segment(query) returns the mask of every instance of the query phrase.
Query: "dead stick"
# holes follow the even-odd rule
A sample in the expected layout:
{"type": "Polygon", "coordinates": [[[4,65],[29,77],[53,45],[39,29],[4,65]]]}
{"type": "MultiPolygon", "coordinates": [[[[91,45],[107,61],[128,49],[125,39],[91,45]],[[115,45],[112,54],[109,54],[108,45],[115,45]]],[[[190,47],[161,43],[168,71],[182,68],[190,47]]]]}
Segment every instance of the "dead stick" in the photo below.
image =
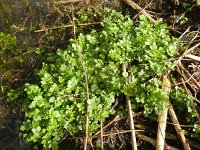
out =
{"type": "Polygon", "coordinates": [[[200,46],[200,43],[198,43],[192,47],[188,49],[181,55],[177,61],[180,62],[181,61],[184,56],[185,58],[185,55],[194,50],[198,47],[200,46]]]}
{"type": "Polygon", "coordinates": [[[171,117],[173,123],[176,131],[179,136],[184,148],[184,150],[190,150],[190,147],[187,141],[186,140],[185,135],[184,135],[178,120],[176,116],[175,112],[172,105],[171,104],[170,102],[169,104],[169,113],[171,117]]]}
{"type": "MultiPolygon", "coordinates": [[[[54,30],[62,28],[68,28],[73,27],[73,24],[69,25],[57,26],[55,27],[47,28],[34,31],[35,33],[49,31],[50,30],[54,30]]],[[[76,24],[76,26],[83,26],[96,25],[103,23],[101,22],[95,22],[91,23],[88,23],[76,24]]]]}
{"type": "MultiPolygon", "coordinates": [[[[147,17],[152,23],[155,23],[156,21],[143,9],[134,2],[130,0],[123,0],[128,4],[132,7],[132,8],[137,10],[147,17]]],[[[174,28],[173,27],[169,27],[170,30],[171,28],[171,30],[180,34],[183,34],[181,32],[174,30],[174,28]]]]}
{"type": "MultiPolygon", "coordinates": [[[[131,132],[131,136],[132,150],[137,150],[137,145],[135,131],[133,117],[132,109],[131,104],[130,97],[128,96],[126,96],[126,101],[128,109],[128,113],[130,125],[130,129],[133,130],[131,132]]],[[[127,67],[124,63],[122,67],[124,73],[125,72],[126,72],[127,67]]],[[[130,79],[126,78],[127,82],[128,82],[128,80],[130,79]]]]}
{"type": "Polygon", "coordinates": [[[163,102],[163,106],[164,110],[161,112],[160,113],[158,117],[158,122],[157,139],[157,148],[155,149],[159,150],[163,150],[164,149],[165,139],[165,134],[166,126],[167,118],[168,108],[169,96],[171,85],[170,81],[168,80],[167,75],[164,75],[163,78],[163,86],[162,88],[165,93],[162,100],[163,102]]]}
{"type": "MultiPolygon", "coordinates": [[[[115,122],[119,121],[121,119],[119,115],[116,115],[118,116],[114,116],[116,117],[103,127],[103,130],[107,128],[107,127],[111,125],[115,122]]],[[[101,130],[97,132],[92,136],[94,136],[98,135],[101,131],[101,130]]]]}
{"type": "Polygon", "coordinates": [[[123,0],[133,8],[139,11],[144,15],[153,23],[157,22],[143,9],[134,2],[130,0],[123,0]]]}
{"type": "Polygon", "coordinates": [[[103,124],[101,119],[101,150],[105,149],[104,148],[103,137],[103,124]]]}
{"type": "Polygon", "coordinates": [[[65,1],[58,1],[52,2],[55,4],[59,5],[71,3],[82,2],[82,0],[69,0],[65,1]]]}
{"type": "Polygon", "coordinates": [[[188,70],[183,67],[181,63],[178,63],[177,66],[185,72],[188,77],[189,78],[190,78],[193,83],[199,88],[197,89],[200,89],[200,85],[196,79],[190,74],[188,70]]]}
{"type": "MultiPolygon", "coordinates": [[[[152,138],[147,136],[140,133],[136,133],[136,134],[138,138],[151,144],[154,146],[156,146],[156,140],[152,138]]],[[[165,148],[163,149],[170,150],[180,150],[176,148],[168,145],[165,143],[165,148]]]]}

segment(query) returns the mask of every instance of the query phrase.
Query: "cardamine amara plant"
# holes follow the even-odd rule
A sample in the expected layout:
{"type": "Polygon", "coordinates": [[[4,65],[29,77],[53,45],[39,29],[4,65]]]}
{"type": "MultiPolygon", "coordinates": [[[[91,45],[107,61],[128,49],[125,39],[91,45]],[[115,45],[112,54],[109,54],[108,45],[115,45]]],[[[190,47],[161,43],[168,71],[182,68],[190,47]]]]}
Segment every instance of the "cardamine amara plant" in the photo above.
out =
{"type": "MultiPolygon", "coordinates": [[[[130,96],[133,102],[142,104],[146,113],[157,112],[163,110],[162,99],[163,92],[161,88],[162,84],[160,77],[174,67],[174,63],[168,60],[176,54],[177,44],[178,40],[170,35],[166,25],[160,20],[152,25],[145,16],[140,16],[139,23],[135,23],[127,16],[123,16],[120,12],[112,11],[109,17],[104,18],[101,29],[93,30],[88,34],[81,33],[76,39],[72,39],[68,47],[64,50],[57,50],[57,53],[49,56],[38,74],[40,82],[36,84],[27,83],[25,86],[25,100],[27,107],[25,110],[25,119],[21,129],[28,141],[39,142],[47,149],[58,149],[59,142],[66,132],[73,135],[80,135],[84,133],[86,128],[86,115],[88,118],[88,134],[90,135],[100,128],[100,121],[105,121],[110,115],[116,113],[112,107],[116,96],[123,94],[130,96]],[[122,71],[122,64],[127,64],[126,72],[122,71]],[[129,77],[129,81],[125,80],[129,77]]],[[[7,95],[12,98],[12,92],[7,95]]]]}

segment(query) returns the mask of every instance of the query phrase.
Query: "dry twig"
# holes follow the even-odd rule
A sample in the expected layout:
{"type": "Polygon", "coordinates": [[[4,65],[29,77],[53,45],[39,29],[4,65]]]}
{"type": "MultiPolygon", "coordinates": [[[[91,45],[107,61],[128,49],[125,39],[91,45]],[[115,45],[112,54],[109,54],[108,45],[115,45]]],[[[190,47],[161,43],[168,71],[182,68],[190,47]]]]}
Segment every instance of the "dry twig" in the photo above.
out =
{"type": "MultiPolygon", "coordinates": [[[[61,29],[64,28],[68,28],[73,27],[73,24],[69,25],[57,26],[56,27],[46,28],[34,31],[35,33],[39,32],[43,32],[51,30],[61,29]]],[[[88,23],[76,24],[76,26],[84,26],[95,25],[103,23],[101,22],[95,22],[91,23],[88,23]]]]}
{"type": "MultiPolygon", "coordinates": [[[[79,59],[80,63],[82,66],[85,79],[86,89],[86,94],[87,102],[90,98],[89,97],[89,86],[87,72],[84,61],[83,62],[82,54],[82,50],[80,46],[76,43],[77,50],[78,56],[79,54],[79,59]]],[[[90,141],[88,133],[88,124],[89,126],[88,122],[89,122],[88,114],[86,114],[85,133],[84,148],[84,150],[87,150],[87,145],[89,141],[90,144],[90,141]]],[[[76,40],[76,28],[74,20],[74,16],[73,5],[72,7],[72,13],[73,25],[73,29],[74,37],[76,40]]],[[[88,111],[88,105],[87,107],[87,113],[88,111]]]]}
{"type": "MultiPolygon", "coordinates": [[[[137,150],[137,145],[135,133],[135,129],[134,125],[133,116],[131,104],[130,97],[128,96],[126,96],[126,101],[128,109],[128,113],[130,125],[130,129],[132,130],[131,133],[131,138],[132,148],[133,150],[137,150]]],[[[124,63],[122,67],[124,73],[125,71],[126,73],[127,67],[124,63]]],[[[129,82],[129,80],[130,79],[126,78],[127,82],[129,82]]]]}
{"type": "MultiPolygon", "coordinates": [[[[189,72],[189,71],[184,68],[181,63],[178,63],[177,65],[180,69],[184,71],[187,77],[191,79],[189,80],[195,85],[197,89],[200,89],[200,85],[197,81],[189,72]]],[[[185,77],[185,76],[184,75],[184,77],[185,77]]]]}
{"type": "Polygon", "coordinates": [[[200,46],[200,43],[197,43],[197,44],[187,50],[181,55],[177,61],[179,64],[183,58],[184,56],[185,58],[185,55],[192,51],[196,48],[200,46]]]}
{"type": "Polygon", "coordinates": [[[101,119],[101,149],[103,150],[104,149],[103,138],[103,124],[101,119]]]}
{"type": "Polygon", "coordinates": [[[54,1],[53,3],[57,5],[69,4],[70,3],[82,2],[84,0],[65,0],[61,1],[54,1]]]}
{"type": "Polygon", "coordinates": [[[187,141],[186,140],[185,136],[182,130],[178,120],[176,116],[175,112],[172,105],[171,104],[170,102],[169,104],[169,113],[171,117],[172,121],[174,124],[175,129],[177,133],[179,136],[184,148],[184,150],[190,150],[190,147],[187,141]]]}
{"type": "Polygon", "coordinates": [[[143,9],[134,2],[130,0],[123,0],[133,8],[139,11],[144,15],[153,23],[155,23],[155,20],[143,9]]]}
{"type": "Polygon", "coordinates": [[[142,130],[137,130],[133,129],[135,130],[128,130],[122,131],[118,131],[115,133],[106,133],[102,136],[111,136],[121,134],[130,133],[128,132],[132,132],[135,131],[133,132],[138,131],[144,131],[142,130]]]}
{"type": "Polygon", "coordinates": [[[185,57],[198,61],[200,61],[200,57],[198,56],[197,56],[190,54],[186,54],[185,57]]]}
{"type": "MultiPolygon", "coordinates": [[[[114,116],[116,117],[108,123],[108,124],[104,126],[102,130],[104,130],[109,126],[113,124],[115,122],[116,122],[121,119],[119,115],[116,115],[118,116],[114,116]]],[[[95,133],[94,136],[98,135],[98,134],[102,132],[100,131],[99,131],[95,133]]]]}
{"type": "MultiPolygon", "coordinates": [[[[140,133],[136,133],[137,137],[142,140],[147,142],[155,146],[156,146],[156,140],[150,137],[144,135],[140,133]]],[[[164,149],[169,150],[180,150],[176,148],[168,145],[165,143],[164,145],[164,149]]]]}

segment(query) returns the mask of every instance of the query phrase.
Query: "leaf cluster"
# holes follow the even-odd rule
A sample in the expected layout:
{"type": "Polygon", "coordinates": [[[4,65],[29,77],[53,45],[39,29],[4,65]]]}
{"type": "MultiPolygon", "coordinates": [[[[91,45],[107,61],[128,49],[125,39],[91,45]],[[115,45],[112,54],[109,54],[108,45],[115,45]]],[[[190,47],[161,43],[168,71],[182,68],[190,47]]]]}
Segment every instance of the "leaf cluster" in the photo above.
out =
{"type": "Polygon", "coordinates": [[[13,57],[14,51],[13,49],[15,45],[16,41],[16,37],[11,36],[13,35],[2,33],[4,32],[0,32],[0,55],[1,59],[0,62],[1,64],[6,62],[8,59],[8,57],[13,57]]]}
{"type": "Polygon", "coordinates": [[[182,117],[185,117],[187,122],[188,123],[195,126],[193,126],[193,131],[188,134],[189,135],[194,137],[198,139],[200,139],[200,127],[197,117],[198,119],[198,113],[196,108],[197,106],[195,102],[195,98],[191,96],[186,94],[186,93],[183,89],[179,87],[175,87],[171,93],[170,96],[171,101],[172,99],[172,103],[174,107],[177,112],[182,114],[182,117]],[[185,112],[183,115],[182,112],[185,112]]]}

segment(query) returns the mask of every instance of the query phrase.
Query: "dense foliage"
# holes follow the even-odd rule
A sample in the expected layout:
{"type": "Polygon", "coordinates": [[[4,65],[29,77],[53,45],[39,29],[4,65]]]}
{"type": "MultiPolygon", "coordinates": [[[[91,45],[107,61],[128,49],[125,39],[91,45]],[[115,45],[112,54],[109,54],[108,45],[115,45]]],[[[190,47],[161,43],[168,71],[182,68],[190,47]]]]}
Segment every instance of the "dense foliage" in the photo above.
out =
{"type": "MultiPolygon", "coordinates": [[[[28,107],[25,111],[26,115],[26,119],[20,129],[25,132],[24,135],[29,141],[37,142],[41,142],[46,149],[50,148],[54,149],[58,149],[58,144],[65,133],[79,135],[84,133],[86,126],[85,122],[87,114],[89,121],[89,135],[95,132],[100,126],[100,121],[104,121],[109,115],[114,113],[112,106],[116,97],[122,93],[131,97],[132,103],[139,103],[143,106],[146,113],[158,112],[164,109],[162,99],[164,92],[161,87],[162,86],[161,77],[174,67],[174,63],[168,60],[176,54],[177,44],[178,40],[170,36],[167,26],[160,20],[153,25],[143,16],[140,16],[140,20],[138,24],[133,22],[128,16],[124,16],[116,11],[112,11],[111,15],[107,17],[103,20],[102,27],[99,31],[93,30],[88,34],[81,34],[75,39],[71,39],[71,43],[66,50],[58,50],[56,54],[49,56],[46,62],[38,73],[40,83],[36,84],[32,84],[26,83],[25,88],[26,96],[24,101],[28,107]],[[87,99],[86,92],[87,84],[89,88],[89,99],[87,99]],[[127,65],[126,72],[122,71],[122,65],[127,65]],[[88,80],[86,82],[86,75],[88,80]]],[[[12,99],[12,92],[7,95],[12,99]]]]}

